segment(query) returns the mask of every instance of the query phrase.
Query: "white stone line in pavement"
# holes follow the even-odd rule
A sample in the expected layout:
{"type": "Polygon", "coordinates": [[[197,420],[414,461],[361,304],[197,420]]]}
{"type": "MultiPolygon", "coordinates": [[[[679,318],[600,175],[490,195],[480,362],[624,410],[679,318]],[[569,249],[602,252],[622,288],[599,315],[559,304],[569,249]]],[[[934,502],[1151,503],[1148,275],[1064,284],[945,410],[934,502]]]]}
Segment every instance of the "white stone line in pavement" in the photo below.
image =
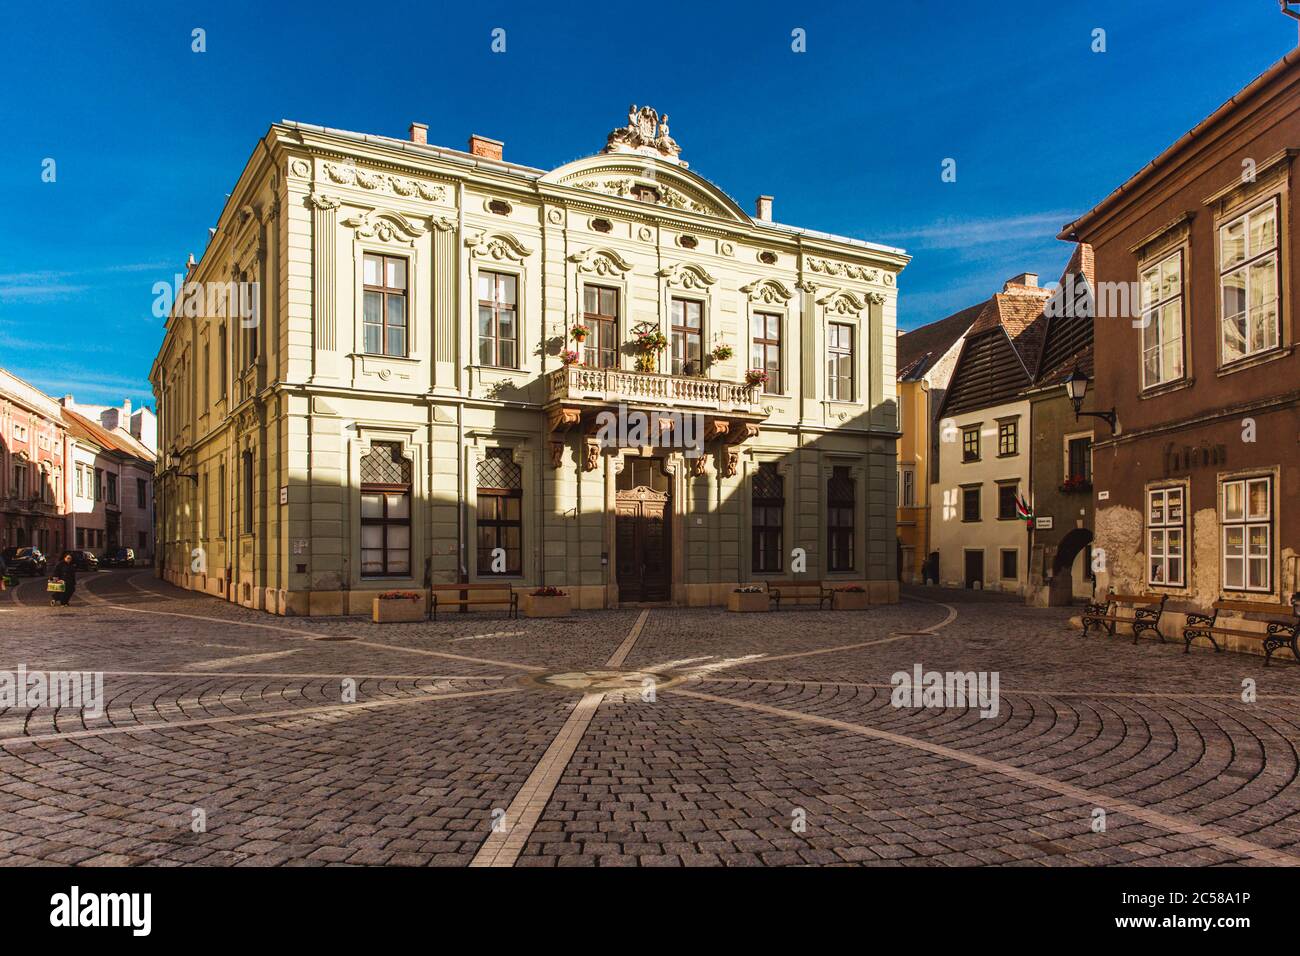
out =
{"type": "Polygon", "coordinates": [[[513,687],[421,696],[346,704],[335,704],[275,711],[172,721],[153,722],[38,735],[0,738],[0,746],[7,749],[19,745],[148,732],[257,720],[272,721],[283,719],[297,719],[305,716],[344,715],[356,712],[434,701],[521,692],[522,688],[513,687]]]}
{"type": "Polygon", "coordinates": [[[329,638],[328,634],[255,622],[243,621],[167,611],[161,611],[142,608],[135,608],[106,602],[105,607],[130,613],[159,615],[211,622],[228,626],[241,626],[287,633],[314,640],[329,638]]]}
{"type": "MultiPolygon", "coordinates": [[[[485,867],[510,867],[514,865],[536,826],[564,772],[605,696],[601,693],[586,693],[578,702],[545,752],[505,811],[506,829],[492,832],[471,861],[470,866],[485,867]]],[[[649,615],[649,609],[642,609],[629,633],[606,663],[606,667],[621,668],[642,632],[649,615]]]]}
{"type": "Polygon", "coordinates": [[[604,697],[603,693],[583,695],[564,724],[505,811],[505,828],[491,833],[468,865],[477,867],[510,867],[515,863],[536,826],[564,772],[604,697]]]}
{"type": "MultiPolygon", "coordinates": [[[[136,584],[134,579],[144,572],[137,572],[128,575],[125,580],[128,586],[139,592],[160,598],[166,600],[167,596],[159,592],[144,588],[136,584]]],[[[154,578],[156,581],[156,574],[154,578]]]]}
{"type": "Polygon", "coordinates": [[[543,672],[547,669],[541,666],[520,664],[516,663],[468,656],[436,651],[420,648],[413,648],[368,641],[354,640],[347,643],[351,646],[361,646],[436,657],[462,661],[510,668],[533,672],[543,672]]]}
{"type": "MultiPolygon", "coordinates": [[[[1241,702],[1241,693],[1205,694],[1162,692],[1131,692],[1065,691],[1030,689],[1026,690],[1002,687],[999,692],[1003,695],[1050,698],[1056,697],[1069,698],[1143,699],[1148,698],[1183,700],[1224,700],[1241,702]]],[[[691,681],[744,684],[750,683],[863,688],[892,690],[895,685],[888,683],[808,680],[798,678],[776,679],[710,677],[706,674],[690,672],[682,676],[691,681]]],[[[1272,694],[1258,692],[1255,700],[1300,701],[1300,695],[1272,694]]]]}
{"type": "Polygon", "coordinates": [[[947,609],[948,614],[942,622],[927,628],[919,628],[918,632],[923,631],[931,633],[949,625],[957,618],[958,614],[956,608],[948,604],[930,599],[907,596],[901,598],[901,600],[910,601],[921,603],[936,604],[947,609]]]}
{"type": "Polygon", "coordinates": [[[643,609],[640,613],[630,632],[606,663],[606,667],[621,668],[640,635],[648,618],[650,609],[643,609]]]}
{"type": "Polygon", "coordinates": [[[1088,790],[1004,763],[912,737],[854,723],[761,704],[682,689],[679,685],[664,692],[731,706],[805,723],[809,723],[870,737],[963,763],[981,770],[1010,778],[1022,784],[1048,790],[1088,805],[1103,807],[1107,812],[1126,815],[1166,831],[1192,837],[1230,853],[1275,866],[1300,866],[1300,857],[1260,845],[1194,822],[1180,819],[1100,792],[1088,790]]]}
{"type": "MultiPolygon", "coordinates": [[[[171,677],[208,680],[215,677],[230,678],[321,679],[390,680],[410,680],[417,681],[440,680],[475,680],[496,681],[508,679],[500,676],[434,674],[369,674],[347,673],[318,673],[227,672],[213,673],[176,671],[118,670],[96,671],[90,667],[91,672],[100,673],[107,677],[119,676],[171,677]]],[[[70,669],[65,667],[49,667],[37,668],[23,664],[29,672],[70,669]]],[[[18,665],[0,670],[17,671],[18,665]]]]}
{"type": "Polygon", "coordinates": [[[253,654],[238,655],[188,663],[182,666],[198,670],[218,670],[225,667],[260,661],[265,661],[278,659],[298,653],[303,648],[293,648],[288,650],[253,654]]]}

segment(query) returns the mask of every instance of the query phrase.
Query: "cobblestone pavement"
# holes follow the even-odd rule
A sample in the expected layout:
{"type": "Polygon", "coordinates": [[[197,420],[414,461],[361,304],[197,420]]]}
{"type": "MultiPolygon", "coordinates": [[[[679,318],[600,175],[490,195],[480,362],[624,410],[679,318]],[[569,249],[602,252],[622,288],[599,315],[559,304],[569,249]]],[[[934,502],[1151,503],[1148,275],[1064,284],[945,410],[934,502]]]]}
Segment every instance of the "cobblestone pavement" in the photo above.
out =
{"type": "Polygon", "coordinates": [[[1068,609],[1030,609],[1003,598],[929,589],[908,592],[900,605],[853,613],[797,609],[759,617],[698,608],[583,612],[562,620],[510,620],[500,613],[454,614],[436,623],[378,626],[363,620],[277,618],[180,591],[137,569],[84,575],[71,609],[47,607],[40,579],[0,594],[0,671],[103,671],[104,712],[22,706],[0,709],[0,862],[9,864],[296,865],[855,865],[1300,864],[1300,666],[1159,643],[1083,637],[1065,626],[1068,609]],[[891,674],[923,670],[997,673],[999,706],[894,707],[891,674]]]}

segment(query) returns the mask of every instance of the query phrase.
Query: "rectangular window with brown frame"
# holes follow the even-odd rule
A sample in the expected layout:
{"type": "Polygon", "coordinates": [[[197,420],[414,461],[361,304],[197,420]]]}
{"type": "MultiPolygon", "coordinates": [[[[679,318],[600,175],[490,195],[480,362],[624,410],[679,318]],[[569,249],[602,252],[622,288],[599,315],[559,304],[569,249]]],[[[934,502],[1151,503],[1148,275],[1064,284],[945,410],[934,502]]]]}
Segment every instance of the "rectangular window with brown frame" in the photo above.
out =
{"type": "Polygon", "coordinates": [[[843,323],[829,323],[827,333],[827,396],[829,400],[852,401],[854,397],[854,355],[853,326],[843,323]]]}
{"type": "Polygon", "coordinates": [[[962,429],[962,463],[980,461],[980,431],[979,426],[969,426],[962,429]]]}
{"type": "Polygon", "coordinates": [[[403,257],[372,254],[365,254],[363,258],[363,351],[368,354],[404,357],[408,355],[407,332],[407,260],[403,257]]]}
{"type": "Polygon", "coordinates": [[[1000,553],[1001,565],[1001,578],[1004,580],[1018,580],[1018,551],[1014,549],[1001,549],[1000,553]]]}
{"type": "Polygon", "coordinates": [[[479,361],[481,365],[515,369],[518,365],[518,354],[517,277],[511,274],[486,271],[480,271],[478,275],[478,315],[479,361]]]}
{"type": "Polygon", "coordinates": [[[998,423],[998,457],[1008,457],[1018,455],[1018,421],[1011,420],[998,423]]]}
{"type": "Polygon", "coordinates": [[[1279,344],[1280,287],[1278,209],[1276,197],[1270,199],[1221,226],[1219,230],[1220,282],[1222,309],[1222,363],[1226,364],[1277,348],[1279,344]]]}
{"type": "Polygon", "coordinates": [[[763,387],[765,394],[780,394],[782,390],[781,373],[781,315],[772,313],[755,312],[751,317],[751,352],[750,369],[766,371],[767,380],[763,387]]]}
{"type": "Polygon", "coordinates": [[[1184,509],[1185,490],[1181,485],[1152,489],[1147,491],[1147,508],[1148,584],[1155,586],[1180,587],[1185,586],[1185,539],[1186,519],[1184,509]]]}
{"type": "Polygon", "coordinates": [[[479,575],[519,576],[522,572],[522,469],[513,459],[512,451],[507,448],[489,448],[477,467],[477,567],[479,575]]]}
{"type": "Polygon", "coordinates": [[[1009,520],[1016,520],[1018,516],[1017,508],[1018,484],[1010,482],[998,483],[998,520],[1004,521],[1009,520]]]}
{"type": "Polygon", "coordinates": [[[752,571],[761,573],[780,572],[783,566],[783,540],[784,480],[773,462],[762,462],[751,479],[752,505],[752,571]]]}
{"type": "Polygon", "coordinates": [[[400,442],[374,442],[366,456],[361,459],[361,573],[363,577],[409,577],[411,573],[411,461],[403,456],[400,442]]]}
{"type": "Polygon", "coordinates": [[[962,522],[981,522],[981,485],[962,487],[962,522]]]}
{"type": "Polygon", "coordinates": [[[702,330],[703,303],[695,300],[673,298],[671,304],[671,329],[672,373],[678,375],[700,375],[703,371],[702,330]]]}
{"type": "Polygon", "coordinates": [[[618,319],[619,293],[617,289],[587,284],[584,288],[584,322],[590,333],[584,350],[591,354],[585,360],[586,365],[603,368],[618,368],[618,319]]]}
{"type": "Polygon", "coordinates": [[[834,466],[827,484],[827,531],[828,569],[832,572],[848,572],[855,569],[855,527],[856,493],[855,484],[850,468],[846,466],[834,466]]]}
{"type": "Polygon", "coordinates": [[[1220,495],[1222,548],[1222,578],[1224,590],[1268,593],[1272,591],[1272,476],[1264,475],[1222,482],[1220,495]]]}

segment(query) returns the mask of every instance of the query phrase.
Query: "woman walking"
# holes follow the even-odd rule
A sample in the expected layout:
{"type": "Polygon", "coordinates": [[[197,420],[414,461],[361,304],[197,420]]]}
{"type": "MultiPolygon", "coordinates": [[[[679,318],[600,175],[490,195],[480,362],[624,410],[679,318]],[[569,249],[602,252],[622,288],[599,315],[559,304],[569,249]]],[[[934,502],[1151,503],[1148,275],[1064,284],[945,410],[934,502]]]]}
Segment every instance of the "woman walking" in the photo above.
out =
{"type": "Polygon", "coordinates": [[[71,552],[64,554],[62,561],[57,566],[53,576],[64,582],[65,588],[63,592],[57,596],[60,606],[67,607],[76,588],[76,569],[71,552]]]}

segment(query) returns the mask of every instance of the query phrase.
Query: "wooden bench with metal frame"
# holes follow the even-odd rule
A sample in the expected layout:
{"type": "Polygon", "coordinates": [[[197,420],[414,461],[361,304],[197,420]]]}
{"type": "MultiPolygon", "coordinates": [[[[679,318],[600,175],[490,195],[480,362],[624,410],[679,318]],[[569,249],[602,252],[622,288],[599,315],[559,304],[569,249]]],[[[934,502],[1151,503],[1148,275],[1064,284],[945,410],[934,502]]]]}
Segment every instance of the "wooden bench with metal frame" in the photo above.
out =
{"type": "Polygon", "coordinates": [[[1083,633],[1085,637],[1091,627],[1098,626],[1114,637],[1119,624],[1129,624],[1133,631],[1133,643],[1137,644],[1140,634],[1149,629],[1160,641],[1165,642],[1158,628],[1168,594],[1146,594],[1136,595],[1118,594],[1112,591],[1108,593],[1104,602],[1089,603],[1082,617],[1083,633]],[[1121,616],[1121,605],[1131,605],[1133,610],[1132,616],[1121,616]]]}
{"type": "Polygon", "coordinates": [[[782,601],[786,601],[788,605],[816,600],[821,610],[826,602],[831,599],[834,592],[820,581],[769,581],[767,587],[770,602],[774,605],[776,610],[780,610],[782,601]]]}
{"type": "Polygon", "coordinates": [[[1273,652],[1282,647],[1290,648],[1295,659],[1300,660],[1300,649],[1296,646],[1300,635],[1300,616],[1297,612],[1296,603],[1256,602],[1221,599],[1211,605],[1211,613],[1207,615],[1191,613],[1187,614],[1184,632],[1185,653],[1189,653],[1192,641],[1201,636],[1210,640],[1216,653],[1223,651],[1215,635],[1222,637],[1232,636],[1263,641],[1266,667],[1273,652]],[[1291,613],[1292,621],[1267,621],[1263,632],[1225,626],[1217,622],[1220,611],[1234,612],[1241,615],[1256,613],[1291,613]]]}
{"type": "Polygon", "coordinates": [[[518,595],[510,584],[478,583],[461,583],[457,584],[435,584],[430,587],[431,617],[435,621],[439,606],[453,606],[468,607],[472,605],[487,605],[508,606],[512,618],[518,618],[518,595]],[[441,594],[454,594],[459,596],[441,598],[441,594]]]}

